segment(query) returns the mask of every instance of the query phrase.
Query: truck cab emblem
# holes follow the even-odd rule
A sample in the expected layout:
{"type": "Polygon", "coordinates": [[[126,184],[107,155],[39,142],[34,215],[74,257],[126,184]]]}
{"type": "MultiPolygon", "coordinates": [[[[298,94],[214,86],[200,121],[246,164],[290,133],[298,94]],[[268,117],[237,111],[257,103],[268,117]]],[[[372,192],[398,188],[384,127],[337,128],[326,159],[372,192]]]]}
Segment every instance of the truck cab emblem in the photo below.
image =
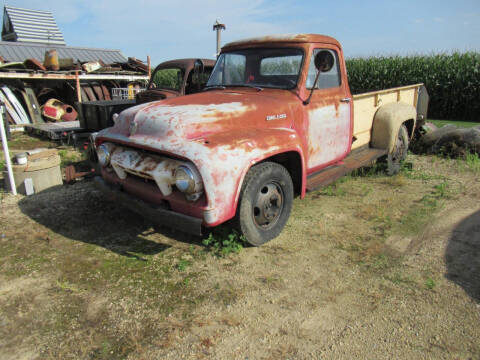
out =
{"type": "Polygon", "coordinates": [[[284,119],[288,116],[285,114],[279,114],[275,115],[267,115],[266,119],[267,121],[280,119],[284,119]]]}

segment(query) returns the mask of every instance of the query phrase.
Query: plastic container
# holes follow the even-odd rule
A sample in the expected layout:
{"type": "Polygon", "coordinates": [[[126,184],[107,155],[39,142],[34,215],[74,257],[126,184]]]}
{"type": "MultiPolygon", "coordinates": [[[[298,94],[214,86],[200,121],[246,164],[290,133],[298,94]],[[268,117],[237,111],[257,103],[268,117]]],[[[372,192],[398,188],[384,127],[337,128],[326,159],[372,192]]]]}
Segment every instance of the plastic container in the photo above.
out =
{"type": "Polygon", "coordinates": [[[27,164],[27,153],[19,153],[15,155],[15,160],[18,165],[22,165],[27,164]]]}

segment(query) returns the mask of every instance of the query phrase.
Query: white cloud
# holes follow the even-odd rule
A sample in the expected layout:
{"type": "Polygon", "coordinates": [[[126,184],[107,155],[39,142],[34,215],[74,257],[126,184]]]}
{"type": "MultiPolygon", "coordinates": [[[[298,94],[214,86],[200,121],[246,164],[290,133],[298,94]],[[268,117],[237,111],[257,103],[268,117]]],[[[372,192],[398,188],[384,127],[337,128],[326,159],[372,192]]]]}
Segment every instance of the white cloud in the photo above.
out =
{"type": "Polygon", "coordinates": [[[227,29],[222,34],[222,43],[247,37],[295,32],[286,24],[276,24],[269,20],[288,13],[290,5],[278,1],[273,8],[263,0],[241,1],[230,1],[208,0],[203,1],[187,0],[178,1],[148,0],[133,1],[129,0],[51,0],[47,2],[39,0],[11,0],[9,5],[52,11],[69,45],[76,46],[88,46],[121,49],[125,55],[145,59],[147,55],[151,55],[154,63],[164,60],[182,57],[212,57],[215,52],[216,42],[212,26],[217,18],[226,25],[227,29]]]}

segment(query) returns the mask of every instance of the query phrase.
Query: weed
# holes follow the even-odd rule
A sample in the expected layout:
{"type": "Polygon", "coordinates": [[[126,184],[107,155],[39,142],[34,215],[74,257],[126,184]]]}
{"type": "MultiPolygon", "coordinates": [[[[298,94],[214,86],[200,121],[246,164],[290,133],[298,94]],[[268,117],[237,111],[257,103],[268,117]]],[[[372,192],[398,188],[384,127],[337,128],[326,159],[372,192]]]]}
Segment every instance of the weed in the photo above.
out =
{"type": "Polygon", "coordinates": [[[78,292],[80,291],[76,286],[72,284],[67,281],[58,281],[57,279],[56,284],[60,289],[71,292],[78,292]]]}
{"type": "Polygon", "coordinates": [[[328,186],[319,191],[320,194],[328,196],[341,196],[345,195],[346,191],[334,184],[332,184],[328,186]]]}
{"type": "Polygon", "coordinates": [[[407,285],[411,285],[415,283],[410,277],[404,277],[399,273],[397,272],[392,275],[393,276],[387,276],[389,275],[384,276],[385,279],[391,281],[393,284],[398,285],[404,284],[407,285]]]}
{"type": "Polygon", "coordinates": [[[464,167],[469,170],[475,173],[480,173],[480,158],[478,154],[476,153],[470,153],[470,152],[465,155],[463,163],[464,167]]]}
{"type": "Polygon", "coordinates": [[[191,262],[189,260],[181,259],[177,265],[176,264],[176,268],[180,271],[185,271],[187,267],[191,265],[191,262]]]}
{"type": "Polygon", "coordinates": [[[387,168],[387,165],[385,161],[378,161],[369,166],[365,166],[354,170],[350,175],[350,176],[354,178],[357,177],[373,177],[386,174],[385,173],[387,168]]]}
{"type": "Polygon", "coordinates": [[[244,236],[239,234],[236,230],[229,229],[228,227],[219,227],[209,234],[208,238],[204,239],[202,242],[203,244],[213,250],[214,253],[220,256],[224,256],[228,255],[232,253],[238,253],[242,250],[244,245],[246,241],[244,236]]]}
{"type": "Polygon", "coordinates": [[[366,196],[372,192],[373,190],[371,186],[366,184],[362,184],[361,187],[361,195],[365,197],[366,196]]]}
{"type": "Polygon", "coordinates": [[[426,279],[425,284],[426,288],[430,290],[433,290],[436,285],[435,281],[431,278],[430,277],[426,279]]]}
{"type": "Polygon", "coordinates": [[[4,160],[0,160],[0,171],[3,171],[5,168],[5,162],[4,160]]]}
{"type": "MultiPolygon", "coordinates": [[[[404,176],[409,179],[416,180],[428,181],[431,180],[446,180],[446,177],[438,175],[430,175],[414,169],[412,163],[404,162],[400,170],[400,174],[404,176]]],[[[432,163],[435,162],[436,157],[432,157],[432,163]]]]}
{"type": "Polygon", "coordinates": [[[386,255],[381,253],[375,256],[373,261],[372,264],[371,264],[374,269],[379,270],[383,270],[389,267],[391,262],[389,257],[386,255]]]}
{"type": "Polygon", "coordinates": [[[449,185],[447,182],[443,182],[434,186],[434,190],[433,194],[436,198],[440,198],[447,197],[447,194],[449,190],[449,185]]]}

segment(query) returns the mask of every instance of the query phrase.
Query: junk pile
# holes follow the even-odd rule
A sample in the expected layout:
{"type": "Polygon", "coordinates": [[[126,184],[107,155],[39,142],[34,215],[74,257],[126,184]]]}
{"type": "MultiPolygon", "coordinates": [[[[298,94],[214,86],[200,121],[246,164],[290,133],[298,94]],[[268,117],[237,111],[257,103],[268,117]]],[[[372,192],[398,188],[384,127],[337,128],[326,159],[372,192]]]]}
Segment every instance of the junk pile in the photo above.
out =
{"type": "Polygon", "coordinates": [[[124,63],[115,62],[107,65],[102,60],[83,62],[70,58],[59,58],[55,49],[46,51],[43,63],[34,58],[27,59],[23,62],[6,62],[0,55],[0,100],[5,103],[8,124],[15,125],[40,124],[47,122],[66,122],[78,120],[79,114],[78,103],[94,101],[112,101],[112,93],[117,93],[118,89],[131,88],[138,89],[144,86],[143,82],[148,80],[149,66],[136,58],[130,58],[124,63]]]}
{"type": "Polygon", "coordinates": [[[439,153],[455,157],[464,156],[469,152],[473,152],[480,155],[480,125],[472,128],[460,128],[454,125],[448,125],[438,128],[433,123],[427,123],[421,128],[425,132],[423,136],[419,138],[415,145],[417,150],[428,154],[435,154],[439,153]]]}
{"type": "MultiPolygon", "coordinates": [[[[15,162],[12,166],[14,182],[17,192],[28,195],[41,191],[54,186],[63,184],[60,168],[61,159],[56,149],[36,149],[26,152],[16,154],[14,158],[15,162]]],[[[11,188],[9,175],[4,171],[5,186],[6,190],[11,188]]]]}

